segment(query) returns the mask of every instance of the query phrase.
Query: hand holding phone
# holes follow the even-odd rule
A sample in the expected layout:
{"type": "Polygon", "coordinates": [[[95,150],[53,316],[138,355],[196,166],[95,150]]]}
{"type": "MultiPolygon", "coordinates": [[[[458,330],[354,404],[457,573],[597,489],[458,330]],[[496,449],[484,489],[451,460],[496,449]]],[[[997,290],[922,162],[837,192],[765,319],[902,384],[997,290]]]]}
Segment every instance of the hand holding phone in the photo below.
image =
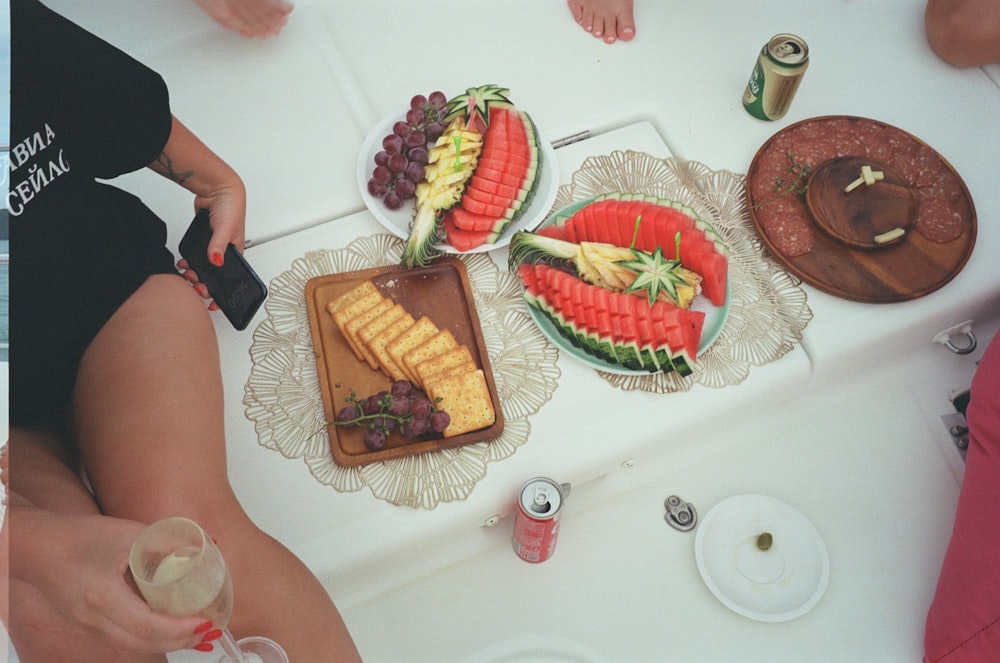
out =
{"type": "Polygon", "coordinates": [[[207,255],[208,245],[213,233],[209,221],[209,210],[202,209],[198,211],[179,245],[180,254],[207,288],[209,293],[218,306],[237,330],[245,329],[268,295],[265,285],[232,243],[227,246],[222,266],[216,266],[210,263],[207,255]]]}

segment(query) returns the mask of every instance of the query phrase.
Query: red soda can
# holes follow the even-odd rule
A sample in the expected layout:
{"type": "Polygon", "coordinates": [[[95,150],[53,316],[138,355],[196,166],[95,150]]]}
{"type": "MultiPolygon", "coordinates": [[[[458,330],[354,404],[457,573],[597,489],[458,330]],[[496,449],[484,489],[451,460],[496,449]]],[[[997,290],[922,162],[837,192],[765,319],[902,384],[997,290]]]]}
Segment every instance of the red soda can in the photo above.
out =
{"type": "Polygon", "coordinates": [[[533,563],[545,561],[553,554],[558,534],[562,505],[565,500],[564,490],[559,484],[549,478],[539,477],[526,482],[521,488],[517,502],[512,543],[515,553],[523,560],[533,563]]]}

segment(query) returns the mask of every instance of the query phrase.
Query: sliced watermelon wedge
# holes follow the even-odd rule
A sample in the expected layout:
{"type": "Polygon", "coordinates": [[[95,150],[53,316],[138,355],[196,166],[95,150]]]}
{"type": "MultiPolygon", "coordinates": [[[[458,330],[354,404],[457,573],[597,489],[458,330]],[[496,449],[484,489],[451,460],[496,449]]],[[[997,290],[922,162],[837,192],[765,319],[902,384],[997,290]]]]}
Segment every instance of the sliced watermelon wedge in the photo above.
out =
{"type": "Polygon", "coordinates": [[[666,258],[674,259],[676,255],[676,235],[680,233],[680,258],[683,266],[703,276],[702,287],[705,295],[715,307],[725,305],[728,275],[728,251],[718,233],[706,222],[700,219],[692,209],[680,203],[671,201],[650,199],[639,194],[617,194],[599,196],[555,226],[546,226],[544,234],[577,243],[584,241],[601,242],[621,246],[633,246],[641,251],[652,252],[659,246],[666,258]],[[639,228],[636,233],[636,219],[641,216],[639,228]],[[559,226],[559,231],[547,229],[559,226]]]}
{"type": "Polygon", "coordinates": [[[588,354],[631,369],[653,372],[667,372],[675,370],[682,375],[690,374],[696,358],[705,316],[704,312],[682,309],[665,302],[657,302],[651,307],[641,298],[609,291],[584,282],[572,274],[541,263],[518,265],[517,272],[525,288],[525,301],[548,318],[561,335],[588,354]]]}
{"type": "Polygon", "coordinates": [[[489,232],[486,242],[493,243],[510,224],[518,219],[530,205],[537,187],[541,164],[537,133],[529,115],[508,104],[497,103],[489,108],[489,127],[484,136],[484,145],[475,171],[464,191],[460,206],[468,214],[456,213],[451,220],[456,229],[476,232],[489,232]]]}
{"type": "Polygon", "coordinates": [[[446,236],[446,241],[458,251],[469,251],[485,244],[495,242],[496,234],[489,230],[477,230],[460,228],[455,222],[455,216],[465,212],[459,206],[455,206],[444,215],[442,223],[446,236]]]}

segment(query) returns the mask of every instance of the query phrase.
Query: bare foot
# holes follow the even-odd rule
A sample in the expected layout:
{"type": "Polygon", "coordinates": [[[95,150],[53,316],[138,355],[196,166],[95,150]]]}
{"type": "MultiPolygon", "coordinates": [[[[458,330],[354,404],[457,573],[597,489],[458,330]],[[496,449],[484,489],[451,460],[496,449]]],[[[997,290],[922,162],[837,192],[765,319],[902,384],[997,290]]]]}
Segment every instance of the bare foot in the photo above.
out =
{"type": "Polygon", "coordinates": [[[247,37],[266,37],[278,34],[287,21],[293,5],[285,0],[194,0],[208,15],[225,28],[236,31],[247,37]]]}
{"type": "Polygon", "coordinates": [[[613,43],[619,39],[627,41],[633,38],[635,34],[635,26],[633,12],[633,0],[567,0],[568,5],[577,23],[581,25],[586,31],[591,32],[594,37],[601,38],[607,43],[613,43]]]}

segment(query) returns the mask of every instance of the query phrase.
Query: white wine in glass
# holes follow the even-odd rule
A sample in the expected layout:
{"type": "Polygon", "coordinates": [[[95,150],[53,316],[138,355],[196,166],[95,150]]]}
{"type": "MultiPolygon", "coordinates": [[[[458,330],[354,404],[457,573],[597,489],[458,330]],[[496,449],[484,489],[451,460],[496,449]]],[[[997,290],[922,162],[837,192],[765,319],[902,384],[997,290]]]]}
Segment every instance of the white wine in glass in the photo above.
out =
{"type": "Polygon", "coordinates": [[[233,587],[231,577],[219,550],[196,522],[185,518],[173,517],[158,521],[148,526],[133,543],[130,555],[130,568],[137,586],[147,603],[158,612],[178,617],[202,616],[224,632],[218,643],[225,654],[218,662],[245,663],[288,663],[288,656],[278,644],[266,638],[252,637],[236,642],[227,628],[232,612],[233,587]]]}

